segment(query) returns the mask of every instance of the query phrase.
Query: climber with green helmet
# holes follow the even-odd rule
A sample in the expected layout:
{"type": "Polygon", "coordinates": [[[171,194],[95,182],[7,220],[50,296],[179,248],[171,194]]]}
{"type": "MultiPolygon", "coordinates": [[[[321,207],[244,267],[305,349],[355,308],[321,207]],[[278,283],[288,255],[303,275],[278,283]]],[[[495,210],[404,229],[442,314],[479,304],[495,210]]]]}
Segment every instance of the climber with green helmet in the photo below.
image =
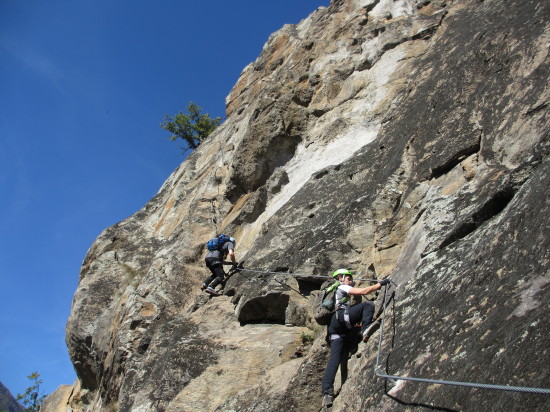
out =
{"type": "Polygon", "coordinates": [[[379,325],[378,321],[373,322],[374,304],[370,301],[357,304],[352,306],[350,295],[366,295],[373,292],[390,283],[390,279],[384,279],[372,286],[360,288],[354,286],[353,277],[350,271],[346,269],[338,269],[331,276],[340,282],[336,290],[335,303],[335,311],[328,326],[327,337],[330,348],[330,357],[326,367],[322,382],[323,404],[329,408],[332,404],[334,393],[334,382],[338,368],[340,366],[342,385],[347,378],[347,363],[350,351],[359,339],[366,343],[370,336],[378,329],[379,325]],[[360,336],[358,332],[357,324],[360,324],[360,336]]]}

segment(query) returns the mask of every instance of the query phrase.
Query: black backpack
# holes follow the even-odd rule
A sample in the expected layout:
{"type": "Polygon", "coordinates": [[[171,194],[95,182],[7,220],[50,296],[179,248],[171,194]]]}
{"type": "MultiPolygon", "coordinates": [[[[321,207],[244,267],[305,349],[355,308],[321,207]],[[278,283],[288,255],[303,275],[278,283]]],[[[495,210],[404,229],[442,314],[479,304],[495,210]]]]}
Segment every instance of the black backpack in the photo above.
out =
{"type": "Polygon", "coordinates": [[[335,309],[335,304],[336,290],[340,284],[338,281],[328,280],[322,285],[318,295],[317,294],[313,302],[315,312],[314,317],[315,321],[320,325],[329,325],[335,309]]]}

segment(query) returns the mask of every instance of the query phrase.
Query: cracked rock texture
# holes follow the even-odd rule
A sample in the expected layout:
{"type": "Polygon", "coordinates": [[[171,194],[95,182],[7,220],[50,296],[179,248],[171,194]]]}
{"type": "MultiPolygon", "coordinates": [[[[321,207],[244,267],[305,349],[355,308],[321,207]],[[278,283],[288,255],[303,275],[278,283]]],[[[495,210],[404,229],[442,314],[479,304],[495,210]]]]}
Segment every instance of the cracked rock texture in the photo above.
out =
{"type": "MultiPolygon", "coordinates": [[[[390,277],[399,285],[388,290],[393,297],[386,311],[379,370],[390,375],[544,388],[550,387],[549,244],[550,188],[549,132],[549,88],[550,2],[541,0],[430,1],[400,0],[333,0],[328,8],[319,8],[298,24],[285,26],[269,38],[257,60],[246,67],[226,100],[227,120],[171,175],[154,198],[138,213],[104,231],[92,245],[83,264],[67,328],[67,343],[79,380],[49,404],[45,411],[318,411],[321,405],[320,382],[328,355],[322,328],[313,323],[311,300],[326,274],[345,266],[364,279],[390,277]],[[250,270],[304,274],[299,277],[277,273],[240,272],[229,279],[223,296],[210,299],[198,289],[207,272],[203,264],[206,240],[222,231],[237,238],[236,257],[250,270]]],[[[548,395],[421,383],[398,379],[392,382],[374,376],[379,333],[350,360],[349,380],[339,388],[333,411],[480,410],[550,410],[548,395]]]]}

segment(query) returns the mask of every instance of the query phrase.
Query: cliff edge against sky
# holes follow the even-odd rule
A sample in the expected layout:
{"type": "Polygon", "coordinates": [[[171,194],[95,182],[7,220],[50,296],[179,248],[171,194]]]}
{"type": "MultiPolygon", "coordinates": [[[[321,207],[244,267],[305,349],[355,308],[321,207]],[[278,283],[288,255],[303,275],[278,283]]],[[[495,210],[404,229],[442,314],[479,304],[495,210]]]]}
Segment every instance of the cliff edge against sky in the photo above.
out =
{"type": "MultiPolygon", "coordinates": [[[[550,387],[549,365],[549,203],[550,170],[548,135],[550,4],[543,0],[499,1],[333,0],[329,8],[320,8],[297,25],[287,25],[270,37],[257,60],[245,68],[226,101],[228,119],[171,175],[155,197],[138,213],[104,231],[91,247],[83,263],[67,329],[67,345],[79,379],[45,410],[104,411],[319,411],[320,383],[327,357],[324,332],[312,319],[311,295],[321,286],[318,278],[344,266],[363,278],[391,277],[398,285],[386,313],[381,352],[381,371],[391,375],[533,387],[550,387]],[[229,233],[237,239],[236,258],[254,272],[240,272],[229,279],[223,296],[210,299],[198,289],[208,274],[203,262],[206,241],[217,233],[229,233]],[[302,347],[302,336],[315,336],[312,346],[302,347]]],[[[550,396],[429,384],[400,380],[392,382],[374,376],[379,334],[350,359],[350,375],[336,399],[332,410],[541,410],[550,408],[550,396]]]]}

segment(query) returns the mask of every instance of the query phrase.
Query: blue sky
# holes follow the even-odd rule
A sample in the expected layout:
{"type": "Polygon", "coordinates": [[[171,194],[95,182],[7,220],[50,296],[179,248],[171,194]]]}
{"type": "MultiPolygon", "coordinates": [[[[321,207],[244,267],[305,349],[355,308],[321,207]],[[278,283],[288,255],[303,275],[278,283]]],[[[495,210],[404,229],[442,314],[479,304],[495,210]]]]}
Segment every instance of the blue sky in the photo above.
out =
{"type": "Polygon", "coordinates": [[[61,384],[71,384],[76,377],[65,344],[65,328],[82,261],[88,249],[101,231],[138,211],[153,197],[170,174],[184,159],[180,143],[168,141],[169,134],[158,127],[165,115],[183,111],[188,102],[193,101],[214,117],[225,115],[225,99],[244,67],[256,59],[269,35],[287,23],[297,23],[320,6],[329,6],[329,0],[226,1],[146,0],[0,0],[0,294],[4,308],[0,312],[0,380],[13,394],[22,393],[31,383],[26,377],[36,370],[42,375],[44,392],[51,393],[61,384]]]}

